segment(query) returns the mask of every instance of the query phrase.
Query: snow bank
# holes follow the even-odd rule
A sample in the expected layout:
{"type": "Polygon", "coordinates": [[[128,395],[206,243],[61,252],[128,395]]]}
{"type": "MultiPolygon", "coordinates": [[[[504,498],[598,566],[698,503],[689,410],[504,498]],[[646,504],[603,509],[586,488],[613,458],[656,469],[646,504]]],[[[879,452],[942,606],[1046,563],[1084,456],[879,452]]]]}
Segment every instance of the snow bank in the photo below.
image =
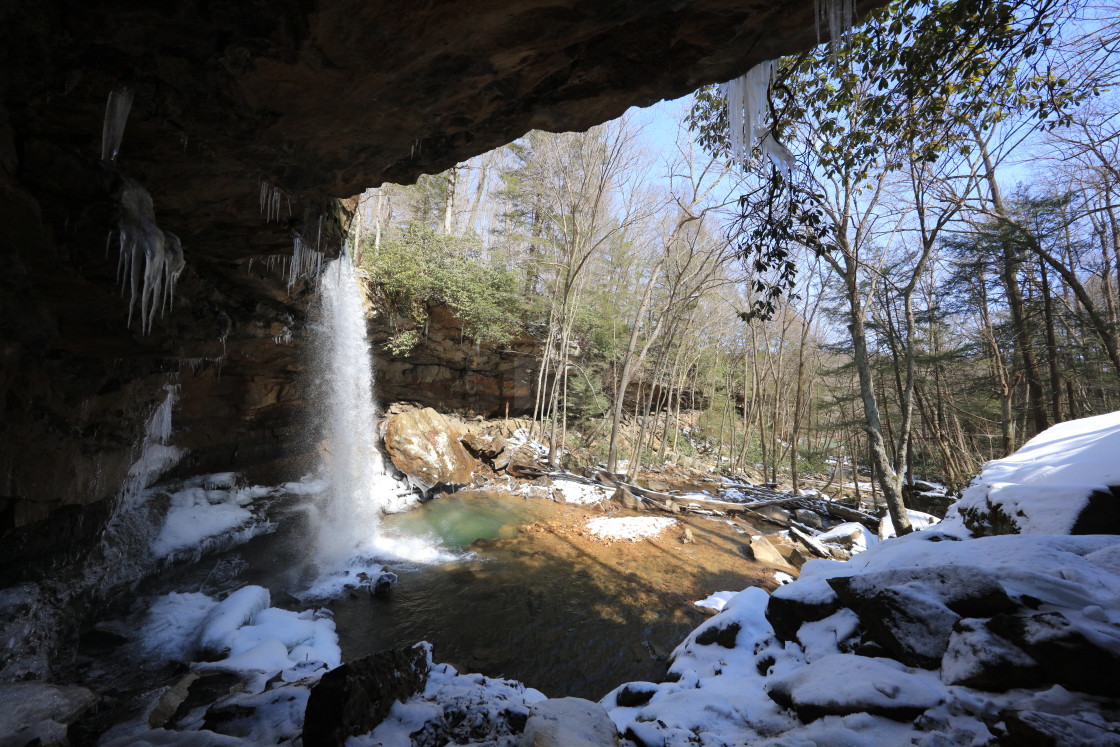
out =
{"type": "MultiPolygon", "coordinates": [[[[975,526],[987,515],[996,512],[1014,525],[1014,530],[1024,534],[1064,534],[1072,531],[1094,492],[1109,494],[1109,487],[1120,485],[1120,411],[1058,424],[1039,434],[1010,456],[989,462],[963,493],[950,515],[975,526]]],[[[1083,527],[1077,531],[1093,531],[1093,527],[1083,527]]]]}
{"type": "Polygon", "coordinates": [[[678,523],[675,519],[662,517],[638,517],[618,518],[598,517],[587,521],[587,528],[593,535],[607,539],[625,539],[634,540],[656,536],[666,529],[678,523]]]}
{"type": "MultiPolygon", "coordinates": [[[[193,673],[204,674],[216,671],[236,673],[242,680],[242,691],[205,705],[182,717],[173,729],[150,728],[147,713],[139,719],[116,726],[102,738],[100,745],[201,745],[269,744],[290,742],[300,736],[309,689],[327,671],[340,665],[341,651],[333,619],[327,610],[291,611],[270,607],[267,589],[247,585],[220,601],[200,593],[174,593],[153,599],[136,632],[133,645],[146,662],[190,661],[193,673]],[[224,714],[217,727],[206,723],[214,709],[224,714]],[[214,661],[195,661],[202,656],[214,657],[214,661]]],[[[149,711],[157,705],[158,696],[151,701],[149,711]]]]}

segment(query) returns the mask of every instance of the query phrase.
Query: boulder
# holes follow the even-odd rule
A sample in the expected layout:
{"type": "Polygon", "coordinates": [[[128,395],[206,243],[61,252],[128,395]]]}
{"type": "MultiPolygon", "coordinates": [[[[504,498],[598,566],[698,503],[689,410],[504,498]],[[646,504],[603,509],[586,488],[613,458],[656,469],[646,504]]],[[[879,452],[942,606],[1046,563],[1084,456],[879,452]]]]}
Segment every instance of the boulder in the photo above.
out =
{"type": "Polygon", "coordinates": [[[392,415],[386,420],[384,428],[384,442],[393,464],[426,492],[438,487],[452,487],[470,484],[476,463],[461,442],[462,427],[430,407],[392,415]]]}
{"type": "Polygon", "coordinates": [[[484,433],[468,433],[460,438],[461,442],[474,457],[491,462],[506,449],[507,445],[506,439],[500,434],[492,432],[484,433]]]}
{"type": "Polygon", "coordinates": [[[42,682],[21,682],[0,685],[0,701],[4,704],[0,711],[0,745],[9,746],[37,745],[44,747],[69,744],[67,733],[68,727],[98,702],[99,696],[84,687],[55,685],[42,682]]]}
{"type": "Polygon", "coordinates": [[[826,716],[865,713],[907,722],[944,702],[945,694],[939,683],[928,676],[910,673],[902,665],[888,659],[875,659],[849,654],[831,654],[823,657],[784,676],[771,678],[766,687],[769,696],[781,706],[794,710],[803,721],[811,721],[826,716]],[[845,681],[846,687],[836,688],[837,681],[845,681]]]}
{"type": "Polygon", "coordinates": [[[761,515],[767,519],[783,526],[788,526],[794,516],[792,512],[780,506],[774,505],[764,506],[754,509],[756,513],[761,515]]]}
{"type": "Polygon", "coordinates": [[[643,510],[644,506],[641,501],[637,499],[629,489],[624,486],[619,486],[612,496],[612,500],[618,503],[624,508],[631,510],[643,510]]]}
{"type": "Polygon", "coordinates": [[[764,536],[756,535],[748,538],[747,543],[744,547],[744,553],[759,563],[770,567],[785,570],[794,570],[778,550],[764,536]]]}
{"type": "Polygon", "coordinates": [[[618,745],[617,731],[606,711],[600,704],[579,698],[567,697],[547,700],[534,704],[518,747],[609,747],[618,745]]]}
{"type": "Polygon", "coordinates": [[[1115,676],[1120,667],[1120,625],[1079,616],[1076,623],[1061,612],[1051,611],[1031,614],[1003,614],[994,616],[987,624],[987,629],[1008,641],[1039,664],[1044,681],[1055,683],[1076,691],[1111,697],[1120,696],[1120,680],[1115,676]]]}
{"type": "Polygon", "coordinates": [[[907,665],[933,669],[938,667],[947,648],[953,628],[959,617],[941,603],[909,587],[896,587],[879,591],[875,596],[853,608],[859,618],[866,637],[883,647],[892,657],[907,665]]]}
{"type": "Polygon", "coordinates": [[[1006,744],[1012,744],[1018,747],[1083,747],[1088,744],[1097,747],[1120,747],[1120,735],[1115,724],[1092,723],[1081,714],[1065,715],[1035,711],[1015,711],[1005,710],[998,714],[1007,732],[1006,744]]]}
{"type": "Polygon", "coordinates": [[[796,509],[794,513],[794,518],[800,523],[813,529],[820,529],[824,526],[821,518],[816,512],[806,509],[796,509]]]}
{"type": "Polygon", "coordinates": [[[766,618],[773,628],[777,639],[784,641],[795,641],[797,632],[803,623],[821,620],[835,613],[840,607],[838,598],[829,585],[818,579],[801,578],[798,583],[781,586],[772,593],[768,601],[765,613],[766,618]]]}
{"type": "Polygon", "coordinates": [[[905,586],[920,589],[922,594],[938,600],[958,615],[964,617],[987,617],[1015,610],[1018,606],[989,572],[978,567],[963,565],[946,565],[932,568],[895,569],[831,578],[827,582],[837,594],[842,604],[854,608],[872,599],[882,590],[905,586]]]}
{"type": "Polygon", "coordinates": [[[727,625],[722,627],[715,624],[711,624],[700,632],[695,639],[695,643],[699,645],[708,645],[717,644],[722,647],[730,649],[735,648],[738,636],[742,626],[736,622],[732,622],[727,625]]]}
{"type": "Polygon", "coordinates": [[[430,646],[422,643],[406,649],[382,651],[345,664],[327,673],[312,687],[306,708],[303,731],[303,744],[307,747],[324,747],[343,744],[348,737],[368,733],[384,719],[395,701],[403,702],[425,688],[430,667],[430,646]]]}
{"type": "Polygon", "coordinates": [[[1037,662],[1018,647],[988,629],[984,620],[967,618],[957,621],[942,660],[940,671],[942,681],[950,685],[960,685],[993,692],[1003,692],[1020,687],[1029,687],[1042,682],[1042,675],[1037,662]]]}
{"type": "MultiPolygon", "coordinates": [[[[538,476],[539,471],[548,470],[548,466],[540,461],[535,450],[528,446],[522,446],[512,450],[508,449],[500,456],[504,457],[508,452],[509,456],[503,467],[511,476],[529,478],[538,476]]],[[[495,461],[495,469],[499,463],[495,461]]]]}

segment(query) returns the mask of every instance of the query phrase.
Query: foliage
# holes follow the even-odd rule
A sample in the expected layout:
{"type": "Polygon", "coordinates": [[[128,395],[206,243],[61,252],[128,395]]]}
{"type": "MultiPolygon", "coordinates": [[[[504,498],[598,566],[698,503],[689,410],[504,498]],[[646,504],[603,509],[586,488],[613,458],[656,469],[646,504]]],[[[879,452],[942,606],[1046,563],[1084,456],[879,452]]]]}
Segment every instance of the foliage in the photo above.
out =
{"type": "Polygon", "coordinates": [[[464,333],[478,343],[501,345],[511,340],[519,328],[522,309],[515,276],[507,270],[478,260],[479,244],[473,237],[442,235],[429,228],[411,224],[397,238],[388,240],[375,250],[368,246],[363,253],[363,265],[372,278],[375,299],[385,312],[404,321],[407,328],[393,337],[388,346],[396,354],[405,354],[421,340],[419,329],[427,323],[430,306],[437,304],[447,305],[464,324],[464,333]]]}
{"type": "MultiPolygon", "coordinates": [[[[849,228],[829,221],[819,183],[821,178],[857,187],[873,178],[915,162],[932,162],[951,151],[969,152],[974,132],[984,132],[1010,116],[1025,113],[1056,125],[1068,121],[1070,108],[1090,92],[1077,89],[1045,67],[1055,21],[1065,6],[1056,0],[988,2],[984,0],[898,0],[872,13],[864,25],[849,34],[840,46],[840,64],[834,64],[828,47],[781,61],[770,95],[772,135],[800,156],[799,168],[787,173],[757,157],[753,165],[763,174],[758,185],[740,198],[739,252],[754,266],[757,297],[743,318],[770,318],[781,298],[793,291],[796,272],[794,248],[802,247],[818,254],[833,251],[837,231],[849,228]]],[[[714,86],[700,90],[689,116],[689,127],[708,151],[730,157],[726,102],[714,86]]]]}

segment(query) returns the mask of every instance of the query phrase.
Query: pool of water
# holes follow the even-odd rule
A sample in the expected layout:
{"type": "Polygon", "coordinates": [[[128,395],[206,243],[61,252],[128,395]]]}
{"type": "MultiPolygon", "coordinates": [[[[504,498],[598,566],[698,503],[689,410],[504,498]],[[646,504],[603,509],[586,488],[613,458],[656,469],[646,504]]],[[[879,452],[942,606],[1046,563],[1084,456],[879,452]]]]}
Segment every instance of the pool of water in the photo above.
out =
{"type": "MultiPolygon", "coordinates": [[[[579,535],[578,527],[588,516],[579,509],[542,500],[472,493],[440,497],[418,510],[386,520],[387,530],[423,533],[453,549],[470,549],[460,561],[435,565],[391,567],[401,579],[388,598],[375,598],[360,592],[332,602],[345,660],[423,640],[433,643],[435,658],[467,671],[519,679],[553,697],[572,695],[596,700],[620,683],[632,680],[658,680],[664,676],[667,655],[705,616],[680,597],[679,589],[694,586],[697,578],[713,590],[748,586],[752,579],[732,572],[708,571],[696,552],[669,538],[656,543],[597,544],[579,535]],[[549,524],[566,526],[566,531],[548,529],[549,524]]],[[[750,564],[732,548],[721,548],[731,567],[750,564]]]]}

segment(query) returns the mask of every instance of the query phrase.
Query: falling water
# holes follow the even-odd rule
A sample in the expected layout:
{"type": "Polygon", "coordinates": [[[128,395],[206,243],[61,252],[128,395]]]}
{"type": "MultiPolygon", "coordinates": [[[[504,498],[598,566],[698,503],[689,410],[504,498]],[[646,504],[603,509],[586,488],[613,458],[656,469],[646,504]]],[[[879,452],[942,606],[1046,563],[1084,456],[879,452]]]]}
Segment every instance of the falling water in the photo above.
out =
{"type": "Polygon", "coordinates": [[[347,254],[325,266],[320,279],[321,312],[317,356],[325,446],[325,464],[332,485],[323,498],[316,556],[322,566],[335,566],[355,556],[376,552],[381,513],[401,510],[416,500],[410,490],[387,473],[377,446],[377,413],[373,390],[373,364],[367,335],[365,310],[355,270],[347,254]]]}

